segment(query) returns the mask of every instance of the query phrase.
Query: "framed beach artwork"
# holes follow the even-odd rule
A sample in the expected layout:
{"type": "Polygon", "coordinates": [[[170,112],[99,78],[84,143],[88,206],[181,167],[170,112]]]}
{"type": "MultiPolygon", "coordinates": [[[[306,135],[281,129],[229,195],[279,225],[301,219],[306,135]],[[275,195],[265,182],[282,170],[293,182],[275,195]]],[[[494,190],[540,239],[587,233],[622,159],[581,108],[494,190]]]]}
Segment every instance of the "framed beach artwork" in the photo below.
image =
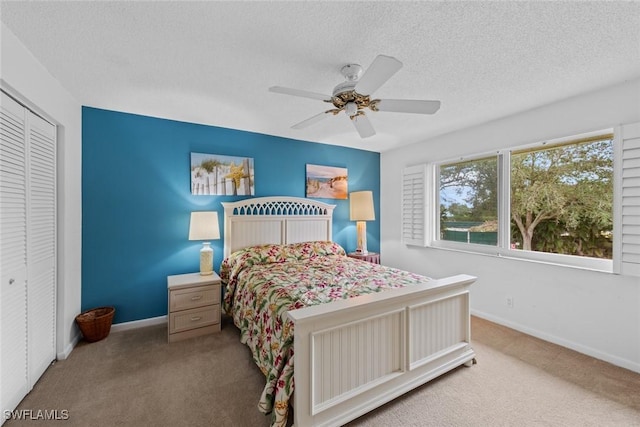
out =
{"type": "Polygon", "coordinates": [[[221,195],[244,196],[253,196],[255,193],[254,170],[254,159],[250,158],[200,153],[191,153],[191,193],[194,195],[221,195]]]}
{"type": "Polygon", "coordinates": [[[306,197],[313,198],[321,198],[344,199],[348,199],[348,175],[347,168],[336,167],[306,164],[306,197]]]}

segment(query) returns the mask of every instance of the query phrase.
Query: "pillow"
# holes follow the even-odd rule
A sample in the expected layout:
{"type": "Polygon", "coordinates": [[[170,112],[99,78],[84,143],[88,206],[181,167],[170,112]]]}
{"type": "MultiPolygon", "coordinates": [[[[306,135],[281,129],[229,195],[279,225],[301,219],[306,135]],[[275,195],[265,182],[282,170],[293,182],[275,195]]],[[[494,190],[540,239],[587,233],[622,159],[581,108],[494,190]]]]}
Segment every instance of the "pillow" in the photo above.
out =
{"type": "Polygon", "coordinates": [[[308,259],[320,256],[342,255],[346,255],[345,251],[338,243],[327,241],[309,241],[284,245],[270,244],[251,246],[237,251],[233,253],[223,261],[220,270],[220,276],[223,282],[227,283],[244,269],[251,266],[265,264],[308,259]]]}
{"type": "Polygon", "coordinates": [[[308,259],[320,256],[343,255],[347,255],[345,251],[338,243],[327,241],[311,241],[305,242],[283,245],[283,256],[288,260],[301,260],[308,259]]]}

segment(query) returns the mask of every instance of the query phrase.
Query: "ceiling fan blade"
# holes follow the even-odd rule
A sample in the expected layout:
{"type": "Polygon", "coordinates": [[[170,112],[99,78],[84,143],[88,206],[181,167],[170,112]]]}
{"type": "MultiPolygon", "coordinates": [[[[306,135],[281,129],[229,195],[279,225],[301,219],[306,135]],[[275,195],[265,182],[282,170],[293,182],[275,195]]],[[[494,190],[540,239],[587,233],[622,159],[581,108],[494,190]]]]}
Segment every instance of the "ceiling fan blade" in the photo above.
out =
{"type": "Polygon", "coordinates": [[[305,128],[320,121],[326,117],[327,116],[327,112],[322,112],[292,126],[292,129],[300,129],[305,128]]]}
{"type": "Polygon", "coordinates": [[[361,138],[367,138],[372,136],[376,134],[376,133],[371,123],[365,115],[361,114],[351,118],[351,120],[359,134],[361,138]]]}
{"type": "Polygon", "coordinates": [[[273,86],[268,89],[272,92],[290,95],[309,98],[314,99],[330,102],[331,96],[321,94],[304,90],[283,87],[277,86],[273,86]]]}
{"type": "Polygon", "coordinates": [[[380,111],[423,114],[433,114],[439,110],[441,102],[436,100],[419,100],[383,99],[376,103],[375,110],[380,111]]]}
{"type": "Polygon", "coordinates": [[[354,89],[359,94],[369,95],[379,88],[401,68],[403,64],[398,60],[392,57],[383,55],[378,55],[373,62],[358,81],[354,89]]]}

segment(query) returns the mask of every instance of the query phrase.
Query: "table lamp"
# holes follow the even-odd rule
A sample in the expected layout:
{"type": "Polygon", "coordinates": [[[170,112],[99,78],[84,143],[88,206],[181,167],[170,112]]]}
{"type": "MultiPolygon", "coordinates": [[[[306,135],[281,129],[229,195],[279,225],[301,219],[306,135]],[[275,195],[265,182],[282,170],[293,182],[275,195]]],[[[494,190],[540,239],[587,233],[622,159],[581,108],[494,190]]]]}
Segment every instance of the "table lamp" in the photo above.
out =
{"type": "Polygon", "coordinates": [[[368,254],[366,236],[366,221],[375,220],[375,216],[372,191],[359,191],[350,193],[350,220],[356,221],[357,237],[357,246],[356,253],[365,255],[368,254]]]}
{"type": "MultiPolygon", "coordinates": [[[[211,240],[220,238],[218,216],[218,212],[192,212],[190,219],[189,240],[211,240]]],[[[213,274],[213,250],[210,245],[210,241],[205,241],[200,251],[200,275],[209,275],[213,274]]]]}

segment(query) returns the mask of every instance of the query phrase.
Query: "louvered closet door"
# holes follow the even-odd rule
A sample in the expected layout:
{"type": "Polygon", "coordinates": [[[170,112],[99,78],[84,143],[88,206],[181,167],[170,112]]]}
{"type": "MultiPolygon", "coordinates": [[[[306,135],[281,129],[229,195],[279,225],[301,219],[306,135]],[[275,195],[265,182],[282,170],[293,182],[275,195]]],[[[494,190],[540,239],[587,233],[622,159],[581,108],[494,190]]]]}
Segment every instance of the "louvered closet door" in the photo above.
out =
{"type": "Polygon", "coordinates": [[[0,277],[1,283],[0,292],[0,363],[1,371],[0,392],[2,410],[13,410],[28,391],[27,362],[27,300],[26,277],[27,270],[26,241],[27,226],[26,221],[26,166],[25,149],[26,143],[24,134],[26,109],[1,92],[0,141],[0,277]]]}
{"type": "Polygon", "coordinates": [[[0,307],[0,367],[1,373],[0,394],[2,410],[13,410],[55,358],[56,258],[56,130],[54,126],[22,106],[4,93],[0,93],[1,97],[0,202],[0,277],[1,282],[0,307]]]}
{"type": "Polygon", "coordinates": [[[28,111],[27,116],[27,169],[28,173],[27,186],[28,193],[27,206],[27,279],[28,347],[29,363],[28,367],[29,385],[33,386],[55,357],[55,331],[56,271],[55,267],[56,239],[56,187],[55,183],[56,145],[55,126],[28,111]]]}

